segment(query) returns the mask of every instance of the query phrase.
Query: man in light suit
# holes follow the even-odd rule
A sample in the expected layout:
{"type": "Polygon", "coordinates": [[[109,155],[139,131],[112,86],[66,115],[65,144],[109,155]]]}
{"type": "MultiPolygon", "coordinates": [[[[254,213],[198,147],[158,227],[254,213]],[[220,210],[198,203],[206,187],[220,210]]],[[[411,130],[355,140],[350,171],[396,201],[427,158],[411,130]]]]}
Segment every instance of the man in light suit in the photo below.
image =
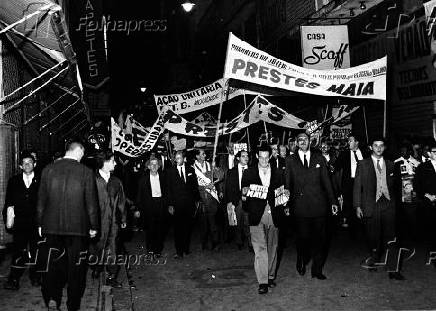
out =
{"type": "Polygon", "coordinates": [[[337,202],[332,187],[328,169],[325,160],[321,154],[311,152],[309,146],[310,138],[307,133],[300,133],[297,137],[297,141],[298,151],[287,158],[285,174],[286,181],[285,188],[290,191],[290,198],[289,207],[293,209],[296,217],[297,247],[297,270],[300,275],[305,275],[306,267],[312,257],[312,266],[311,271],[312,277],[321,280],[326,279],[326,276],[321,272],[325,261],[326,227],[327,217],[331,207],[332,214],[336,214],[338,209],[337,202]]]}
{"type": "Polygon", "coordinates": [[[372,156],[363,160],[358,163],[354,185],[353,198],[353,204],[358,218],[363,220],[370,251],[370,255],[365,261],[362,266],[373,270],[376,264],[380,260],[384,250],[386,250],[386,256],[384,259],[384,263],[387,267],[390,279],[401,280],[405,280],[400,271],[400,253],[398,248],[395,227],[394,163],[384,158],[383,155],[385,148],[385,143],[383,138],[376,138],[371,141],[372,156]]]}

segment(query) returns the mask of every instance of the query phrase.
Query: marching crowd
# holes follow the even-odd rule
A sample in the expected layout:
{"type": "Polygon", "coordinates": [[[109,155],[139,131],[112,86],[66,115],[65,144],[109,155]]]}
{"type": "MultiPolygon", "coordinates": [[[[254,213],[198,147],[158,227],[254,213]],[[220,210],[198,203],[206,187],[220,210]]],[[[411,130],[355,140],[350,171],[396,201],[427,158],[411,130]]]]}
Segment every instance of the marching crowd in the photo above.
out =
{"type": "Polygon", "coordinates": [[[28,267],[32,286],[40,286],[45,303],[49,306],[52,300],[60,308],[63,287],[67,284],[67,306],[69,310],[78,310],[85,289],[87,269],[97,278],[103,272],[107,284],[114,287],[122,286],[116,279],[120,266],[111,260],[92,265],[87,262],[89,255],[105,257],[126,254],[123,232],[134,225],[145,231],[145,249],[155,258],[162,256],[170,224],[174,227],[175,260],[181,260],[191,252],[191,234],[195,224],[200,223],[202,250],[217,250],[226,242],[233,242],[239,251],[245,247],[253,254],[259,294],[265,294],[275,283],[278,252],[284,248],[290,229],[296,234],[297,272],[303,276],[310,261],[311,277],[321,280],[327,279],[322,270],[326,262],[332,221],[345,228],[354,240],[362,228],[368,244],[368,257],[362,260],[361,267],[372,270],[383,261],[390,279],[405,280],[400,271],[403,256],[399,248],[413,250],[421,236],[418,229],[422,218],[428,243],[429,262],[436,263],[436,225],[436,144],[421,145],[404,142],[399,149],[399,156],[391,159],[385,155],[386,144],[384,138],[373,138],[365,149],[358,135],[349,135],[346,150],[328,140],[322,140],[319,148],[311,148],[309,134],[300,133],[286,145],[263,144],[252,150],[240,150],[235,153],[233,144],[229,143],[226,152],[209,161],[205,149],[195,149],[190,158],[182,150],[170,154],[165,151],[148,153],[144,167],[125,159],[116,159],[111,151],[101,151],[95,154],[88,166],[80,163],[85,154],[85,145],[75,139],[67,144],[65,156],[57,158],[38,173],[35,154],[23,151],[19,160],[22,172],[9,180],[3,213],[6,230],[13,234],[11,272],[4,288],[18,291],[24,268],[28,267]]]}

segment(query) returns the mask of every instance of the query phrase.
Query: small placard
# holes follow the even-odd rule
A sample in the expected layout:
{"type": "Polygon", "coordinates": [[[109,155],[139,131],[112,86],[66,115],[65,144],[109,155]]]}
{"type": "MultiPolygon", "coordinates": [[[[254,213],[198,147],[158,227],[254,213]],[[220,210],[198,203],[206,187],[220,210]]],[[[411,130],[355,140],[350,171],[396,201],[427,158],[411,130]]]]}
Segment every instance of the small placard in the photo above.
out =
{"type": "Polygon", "coordinates": [[[285,190],[283,184],[282,186],[276,189],[275,190],[275,206],[284,205],[289,201],[289,197],[285,194],[285,190]]]}
{"type": "Polygon", "coordinates": [[[266,199],[267,197],[268,191],[268,187],[254,184],[250,184],[250,186],[246,196],[248,197],[262,199],[266,199]]]}

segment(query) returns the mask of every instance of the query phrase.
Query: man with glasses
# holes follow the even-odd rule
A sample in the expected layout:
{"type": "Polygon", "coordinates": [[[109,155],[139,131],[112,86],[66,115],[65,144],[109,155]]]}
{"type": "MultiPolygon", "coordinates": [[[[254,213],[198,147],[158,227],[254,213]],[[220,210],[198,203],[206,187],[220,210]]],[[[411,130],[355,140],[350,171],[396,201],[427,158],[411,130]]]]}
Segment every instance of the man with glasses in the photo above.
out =
{"type": "MultiPolygon", "coordinates": [[[[430,258],[436,257],[432,253],[436,252],[436,225],[435,227],[436,219],[436,145],[434,142],[430,147],[428,152],[430,160],[419,165],[416,171],[415,180],[415,189],[417,193],[417,197],[421,200],[424,213],[426,235],[430,240],[430,258]]],[[[433,264],[436,268],[436,260],[433,260],[433,264]]]]}
{"type": "Polygon", "coordinates": [[[300,133],[297,137],[297,141],[298,151],[294,154],[287,158],[285,174],[286,180],[285,188],[290,191],[290,200],[289,205],[294,211],[296,218],[297,246],[297,270],[300,275],[304,275],[306,270],[306,266],[312,258],[312,264],[311,271],[312,277],[321,280],[325,280],[326,276],[322,273],[323,266],[325,262],[326,226],[327,216],[331,209],[332,213],[336,214],[338,210],[337,202],[332,187],[326,162],[321,154],[310,152],[310,136],[306,133],[300,133]]]}

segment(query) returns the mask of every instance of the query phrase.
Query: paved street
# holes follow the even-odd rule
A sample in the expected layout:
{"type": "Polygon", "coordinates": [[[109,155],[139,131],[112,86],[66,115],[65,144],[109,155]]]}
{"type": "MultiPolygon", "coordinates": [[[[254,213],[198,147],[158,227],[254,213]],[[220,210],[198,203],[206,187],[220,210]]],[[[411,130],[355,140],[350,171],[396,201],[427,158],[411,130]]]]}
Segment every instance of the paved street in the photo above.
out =
{"type": "MultiPolygon", "coordinates": [[[[40,288],[34,287],[31,286],[27,270],[20,281],[20,287],[19,291],[15,291],[5,290],[3,287],[4,282],[6,282],[9,269],[9,264],[10,260],[8,257],[0,266],[0,310],[11,311],[32,311],[47,310],[44,304],[40,288]]],[[[97,310],[98,300],[99,284],[98,280],[95,280],[90,277],[90,273],[88,273],[87,285],[81,305],[81,310],[88,311],[93,311],[97,310]]],[[[67,310],[66,305],[66,289],[64,289],[61,310],[67,310]]]]}
{"type": "MultiPolygon", "coordinates": [[[[389,280],[386,271],[369,272],[360,268],[359,263],[366,253],[362,244],[353,245],[345,234],[341,233],[333,240],[329,257],[324,271],[328,279],[324,281],[311,279],[310,272],[301,278],[295,270],[295,249],[293,243],[288,242],[277,276],[277,286],[266,295],[258,295],[257,284],[253,267],[253,256],[246,249],[238,251],[234,245],[228,243],[219,251],[201,251],[198,241],[192,247],[192,254],[180,261],[173,260],[173,239],[167,239],[165,251],[169,257],[165,264],[149,265],[135,265],[131,272],[136,288],[132,293],[134,310],[141,310],[423,310],[436,309],[436,269],[432,266],[425,266],[424,249],[419,249],[416,256],[404,263],[404,274],[407,280],[402,282],[389,280]]],[[[128,246],[131,252],[139,254],[143,251],[140,237],[144,233],[137,233],[136,237],[128,246]]],[[[115,299],[127,296],[121,291],[115,290],[115,299]]]]}
{"type": "MultiPolygon", "coordinates": [[[[422,247],[418,248],[417,254],[410,260],[404,263],[404,274],[407,280],[402,282],[389,280],[385,271],[369,272],[359,267],[360,260],[366,256],[362,242],[353,244],[343,232],[339,232],[333,240],[327,264],[324,271],[328,279],[324,281],[312,279],[309,273],[302,277],[295,272],[295,250],[293,242],[289,241],[282,258],[277,277],[277,286],[266,295],[257,295],[257,284],[253,267],[253,255],[248,253],[247,249],[239,250],[232,244],[225,244],[220,251],[201,251],[198,235],[194,235],[192,254],[179,261],[173,260],[173,238],[168,237],[164,256],[158,261],[143,260],[140,264],[132,266],[130,273],[135,287],[131,289],[125,272],[121,270],[119,280],[124,284],[122,289],[113,289],[113,310],[120,310],[357,310],[436,310],[436,269],[432,266],[425,266],[426,259],[422,247]]],[[[18,292],[7,291],[0,287],[0,300],[1,310],[45,310],[40,290],[31,286],[26,274],[22,277],[21,288],[18,292]]],[[[83,310],[95,310],[97,304],[98,282],[90,278],[88,273],[87,289],[82,304],[83,310]]],[[[130,254],[144,255],[143,232],[137,232],[133,240],[127,244],[130,254]]],[[[2,284],[6,279],[8,261],[1,265],[2,284]]],[[[62,310],[65,310],[65,292],[62,310]]]]}

